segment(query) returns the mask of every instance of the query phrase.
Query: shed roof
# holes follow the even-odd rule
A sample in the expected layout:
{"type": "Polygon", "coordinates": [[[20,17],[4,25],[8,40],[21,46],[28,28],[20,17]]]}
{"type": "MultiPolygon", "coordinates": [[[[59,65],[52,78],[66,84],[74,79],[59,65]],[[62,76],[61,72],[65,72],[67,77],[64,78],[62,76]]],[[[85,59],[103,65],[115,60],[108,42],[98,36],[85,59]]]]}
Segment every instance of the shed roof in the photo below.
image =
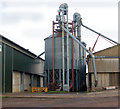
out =
{"type": "MultiPolygon", "coordinates": [[[[24,48],[12,41],[0,34],[0,42],[1,42],[19,51],[28,56],[34,58],[38,56],[36,55],[35,54],[31,52],[27,49],[24,48]]],[[[44,61],[45,60],[39,57],[38,58],[44,61]]]]}
{"type": "Polygon", "coordinates": [[[104,49],[94,53],[92,53],[96,56],[120,56],[119,52],[120,50],[120,44],[118,45],[117,45],[104,49]]]}

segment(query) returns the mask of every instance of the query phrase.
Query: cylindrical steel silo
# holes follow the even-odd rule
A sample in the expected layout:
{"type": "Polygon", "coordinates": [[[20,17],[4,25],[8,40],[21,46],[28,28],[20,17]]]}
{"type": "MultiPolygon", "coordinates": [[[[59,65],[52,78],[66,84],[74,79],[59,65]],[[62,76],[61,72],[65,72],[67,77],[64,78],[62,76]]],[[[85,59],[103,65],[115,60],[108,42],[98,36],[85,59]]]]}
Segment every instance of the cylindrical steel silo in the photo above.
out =
{"type": "Polygon", "coordinates": [[[64,4],[61,4],[58,11],[58,15],[56,17],[56,22],[53,21],[53,34],[45,39],[45,67],[46,83],[48,86],[52,86],[50,88],[51,90],[59,88],[64,89],[62,90],[67,91],[69,92],[70,90],[75,91],[79,91],[86,90],[86,58],[86,54],[84,50],[85,43],[82,44],[82,49],[81,46],[81,21],[80,23],[81,17],[79,13],[75,13],[73,16],[73,20],[72,22],[68,22],[68,6],[66,3],[62,3],[64,4]],[[73,35],[74,33],[74,37],[76,37],[78,41],[76,42],[70,37],[72,33],[73,35]],[[80,43],[76,43],[79,42],[80,42],[80,43]]]}
{"type": "MultiPolygon", "coordinates": [[[[69,81],[70,87],[73,86],[74,86],[74,91],[82,91],[86,90],[86,54],[85,50],[81,48],[81,54],[82,58],[80,60],[79,44],[77,42],[73,41],[73,60],[72,59],[72,39],[73,38],[69,37],[69,81]],[[73,84],[72,77],[72,61],[73,61],[74,67],[74,82],[73,84]]],[[[59,32],[54,35],[54,69],[55,77],[54,75],[55,82],[55,86],[58,87],[60,86],[63,81],[62,75],[63,77],[62,70],[62,39],[61,32],[59,32]]],[[[47,78],[46,79],[46,83],[49,84],[53,82],[53,38],[53,34],[45,39],[45,70],[47,78]]],[[[66,44],[66,34],[64,37],[64,45],[65,49],[64,50],[65,70],[65,83],[66,81],[66,74],[67,66],[66,59],[67,61],[66,44]]],[[[84,43],[83,43],[84,45],[86,44],[84,43]]]]}

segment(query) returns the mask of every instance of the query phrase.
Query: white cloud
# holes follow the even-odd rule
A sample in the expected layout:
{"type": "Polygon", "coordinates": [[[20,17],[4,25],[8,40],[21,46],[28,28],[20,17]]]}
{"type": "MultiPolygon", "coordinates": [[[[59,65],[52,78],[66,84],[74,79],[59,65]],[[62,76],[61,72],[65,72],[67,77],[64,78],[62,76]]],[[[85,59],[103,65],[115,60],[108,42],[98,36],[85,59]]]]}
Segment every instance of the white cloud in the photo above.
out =
{"type": "MultiPolygon", "coordinates": [[[[6,0],[1,0],[0,3],[0,34],[2,34],[9,39],[14,41],[22,46],[27,49],[29,49],[36,54],[38,54],[44,51],[44,38],[45,38],[52,34],[52,21],[56,19],[57,10],[58,10],[60,4],[64,2],[63,0],[55,1],[57,0],[6,0]]],[[[117,12],[118,14],[117,4],[118,0],[71,0],[67,0],[66,3],[67,1],[69,8],[69,19],[72,19],[73,17],[74,12],[79,12],[81,15],[83,19],[83,23],[88,26],[105,35],[117,41],[118,33],[117,31],[118,27],[117,28],[118,22],[118,17],[117,12]]],[[[87,47],[92,47],[97,37],[97,35],[93,33],[89,32],[90,31],[83,28],[82,29],[82,39],[87,43],[87,47]]],[[[112,46],[103,41],[101,38],[96,46],[95,51],[97,51],[106,47],[110,46],[112,46]]]]}

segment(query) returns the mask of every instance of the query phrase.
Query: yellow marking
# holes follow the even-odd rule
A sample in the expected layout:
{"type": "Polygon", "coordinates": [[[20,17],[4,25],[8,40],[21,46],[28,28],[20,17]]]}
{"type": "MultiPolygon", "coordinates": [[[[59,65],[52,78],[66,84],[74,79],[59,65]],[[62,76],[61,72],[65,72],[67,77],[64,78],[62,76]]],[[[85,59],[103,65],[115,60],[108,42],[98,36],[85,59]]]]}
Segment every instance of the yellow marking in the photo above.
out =
{"type": "Polygon", "coordinates": [[[48,90],[48,88],[44,87],[32,87],[32,92],[41,92],[39,93],[43,92],[47,92],[48,90]]]}

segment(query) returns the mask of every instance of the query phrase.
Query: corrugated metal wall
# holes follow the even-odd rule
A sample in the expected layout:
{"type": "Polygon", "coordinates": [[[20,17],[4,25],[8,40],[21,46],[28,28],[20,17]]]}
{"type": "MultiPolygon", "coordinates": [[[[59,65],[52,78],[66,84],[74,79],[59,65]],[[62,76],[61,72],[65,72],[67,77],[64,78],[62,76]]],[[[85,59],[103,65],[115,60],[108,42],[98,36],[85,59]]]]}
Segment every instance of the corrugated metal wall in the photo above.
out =
{"type": "MultiPolygon", "coordinates": [[[[95,59],[96,69],[97,72],[120,72],[119,69],[119,58],[97,58],[99,59],[95,59]]],[[[93,68],[92,59],[89,59],[88,66],[89,64],[88,69],[89,72],[94,72],[93,68]]]]}
{"type": "Polygon", "coordinates": [[[96,88],[94,85],[94,75],[95,74],[91,73],[91,89],[94,90],[102,89],[109,86],[114,86],[118,87],[120,85],[119,80],[120,76],[119,72],[109,73],[105,72],[105,73],[98,72],[97,77],[98,75],[98,85],[96,88]]]}
{"type": "MultiPolygon", "coordinates": [[[[25,72],[30,74],[43,75],[44,69],[44,60],[37,58],[39,59],[34,59],[35,55],[31,55],[33,54],[28,51],[24,50],[24,48],[22,53],[22,48],[21,48],[18,46],[14,44],[12,43],[14,42],[10,42],[6,39],[4,38],[3,37],[1,41],[0,39],[0,43],[2,44],[2,52],[0,54],[0,60],[2,60],[2,62],[0,68],[2,65],[2,73],[1,71],[2,75],[2,92],[12,92],[12,83],[13,71],[17,71],[25,73],[25,72]],[[20,49],[20,51],[17,50],[20,49]]],[[[1,35],[0,37],[1,39],[1,35]]]]}
{"type": "Polygon", "coordinates": [[[2,54],[3,55],[2,58],[3,56],[2,60],[3,64],[2,62],[2,70],[3,74],[2,78],[3,76],[2,83],[3,83],[2,86],[3,92],[12,92],[12,71],[13,67],[12,64],[13,66],[12,61],[12,48],[8,46],[7,46],[4,44],[2,44],[3,49],[2,54]]]}
{"type": "Polygon", "coordinates": [[[104,56],[100,58],[101,57],[97,57],[95,60],[96,68],[98,79],[98,86],[95,88],[94,85],[94,76],[93,71],[94,73],[93,68],[92,60],[89,56],[88,63],[88,69],[89,75],[88,73],[89,82],[88,80],[89,84],[89,87],[93,88],[92,89],[100,89],[104,87],[111,86],[119,86],[120,84],[120,54],[118,53],[118,49],[120,46],[120,45],[116,45],[116,46],[111,47],[104,50],[102,50],[93,54],[96,56],[104,56]]]}
{"type": "Polygon", "coordinates": [[[13,68],[14,70],[18,70],[23,72],[27,72],[31,73],[34,72],[34,74],[43,73],[43,71],[42,69],[42,72],[40,72],[42,68],[43,69],[44,67],[45,66],[40,67],[40,63],[41,64],[43,63],[38,59],[34,59],[30,57],[29,57],[26,55],[17,51],[18,50],[14,50],[14,64],[13,68]]]}
{"type": "Polygon", "coordinates": [[[119,46],[115,45],[117,46],[115,46],[102,50],[95,53],[93,54],[96,56],[119,56],[118,52],[119,46]]]}

